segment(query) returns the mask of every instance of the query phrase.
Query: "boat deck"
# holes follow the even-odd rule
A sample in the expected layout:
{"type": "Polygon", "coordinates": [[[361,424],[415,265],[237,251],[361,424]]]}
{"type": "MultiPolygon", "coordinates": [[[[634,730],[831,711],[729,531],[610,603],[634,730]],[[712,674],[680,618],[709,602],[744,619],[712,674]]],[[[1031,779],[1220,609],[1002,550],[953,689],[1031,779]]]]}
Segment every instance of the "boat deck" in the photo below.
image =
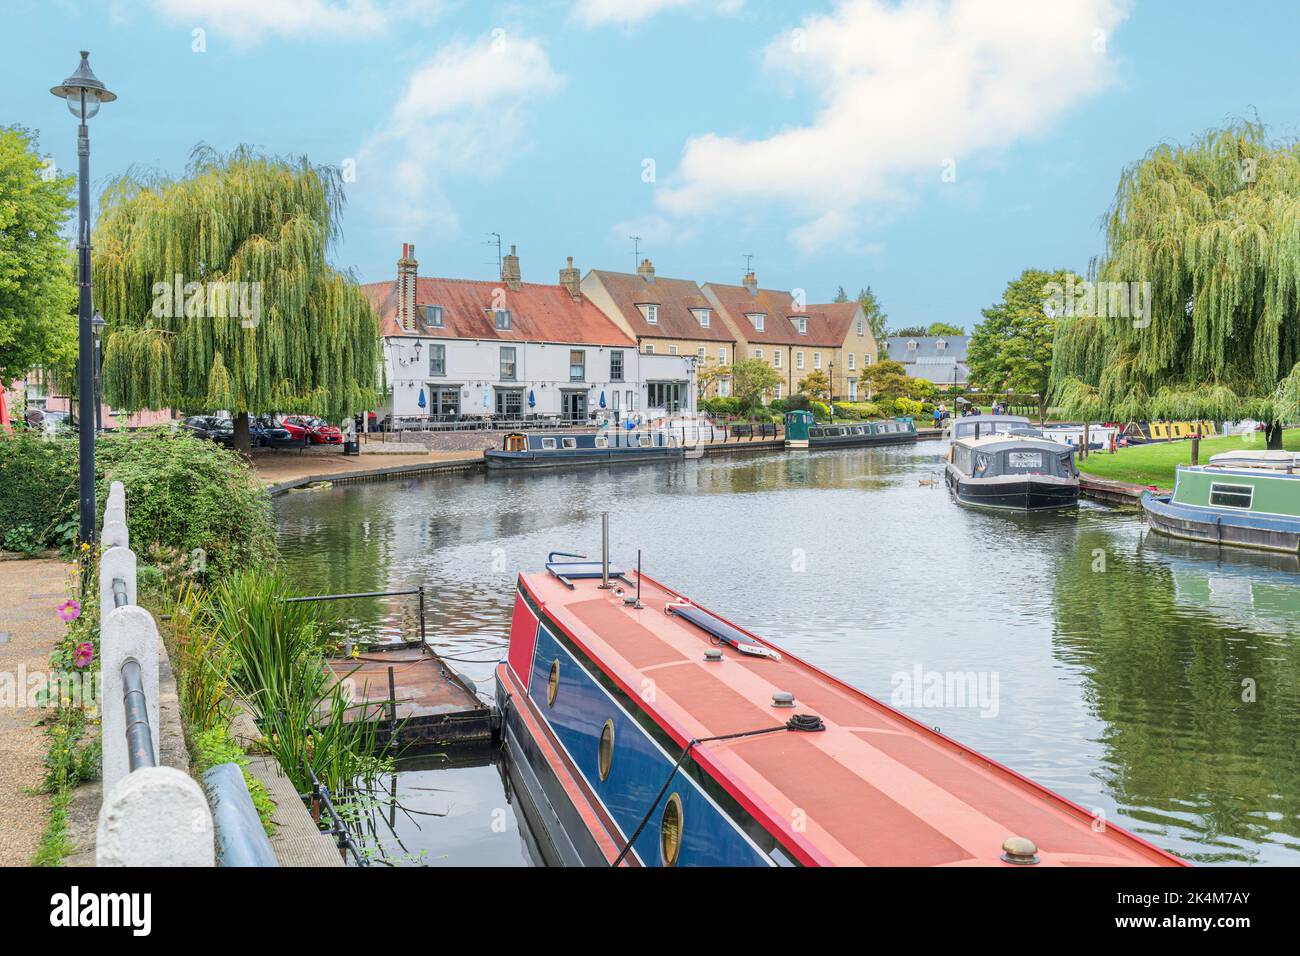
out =
{"type": "MultiPolygon", "coordinates": [[[[705,651],[716,646],[707,632],[664,609],[686,599],[644,576],[640,610],[628,608],[618,593],[599,589],[599,580],[576,579],[570,588],[549,574],[527,574],[522,583],[544,609],[678,743],[779,726],[796,713],[820,715],[827,729],[814,733],[788,731],[696,744],[691,757],[809,865],[1002,865],[1002,845],[1009,836],[1027,837],[1037,845],[1042,866],[1181,865],[1181,861],[1119,828],[1094,829],[1093,816],[1081,808],[783,651],[781,660],[751,657],[722,644],[723,661],[705,662],[705,651]],[[776,692],[791,692],[797,701],[792,709],[771,704],[776,692]]],[[[781,650],[756,636],[755,642],[781,650]]]]}

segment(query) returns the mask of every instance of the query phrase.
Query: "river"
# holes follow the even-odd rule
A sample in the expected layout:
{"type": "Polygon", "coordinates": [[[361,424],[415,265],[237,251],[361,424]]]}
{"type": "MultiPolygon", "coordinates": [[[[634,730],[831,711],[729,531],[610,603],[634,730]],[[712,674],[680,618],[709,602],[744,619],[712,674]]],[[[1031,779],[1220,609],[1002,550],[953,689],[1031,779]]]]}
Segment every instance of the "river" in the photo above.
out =
{"type": "MultiPolygon", "coordinates": [[[[1150,533],[1135,512],[1082,503],[1076,513],[1007,516],[970,512],[952,503],[941,482],[943,443],[925,440],[916,446],[713,458],[675,464],[518,475],[462,475],[341,486],[286,495],[277,501],[281,546],[298,585],[308,593],[428,588],[428,640],[490,694],[493,661],[504,655],[516,573],[540,568],[550,550],[599,556],[600,512],[611,513],[611,549],[617,561],[632,565],[640,548],[645,571],[693,599],[1168,850],[1198,864],[1300,864],[1300,655],[1293,634],[1300,615],[1297,561],[1173,542],[1150,533]],[[926,696],[942,680],[973,693],[926,696]]],[[[494,765],[442,767],[407,764],[392,782],[400,807],[375,824],[378,843],[394,863],[518,865],[532,862],[528,842],[494,765]]],[[[411,607],[374,601],[356,609],[370,630],[411,628],[411,607]]]]}

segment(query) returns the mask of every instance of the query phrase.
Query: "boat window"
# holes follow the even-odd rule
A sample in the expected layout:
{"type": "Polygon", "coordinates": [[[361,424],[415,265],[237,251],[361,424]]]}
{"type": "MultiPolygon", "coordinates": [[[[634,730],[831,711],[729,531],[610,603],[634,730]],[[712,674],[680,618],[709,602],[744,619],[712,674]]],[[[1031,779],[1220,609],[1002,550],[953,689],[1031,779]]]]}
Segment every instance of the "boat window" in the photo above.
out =
{"type": "Polygon", "coordinates": [[[861,435],[865,434],[864,428],[861,426],[855,426],[853,432],[857,435],[861,435]]]}
{"type": "Polygon", "coordinates": [[[542,439],[542,449],[556,449],[556,439],[552,437],[542,439]]]}
{"type": "Polygon", "coordinates": [[[673,793],[665,805],[661,821],[661,864],[670,867],[676,865],[680,856],[683,820],[682,803],[678,793],[673,793]]]}
{"type": "Polygon", "coordinates": [[[548,679],[547,692],[547,700],[548,706],[553,706],[557,695],[559,683],[559,671],[560,663],[557,657],[552,663],[548,679]]]}
{"type": "Polygon", "coordinates": [[[1008,468],[1014,470],[1042,469],[1043,463],[1043,454],[1039,452],[1014,452],[1008,452],[1007,459],[1008,468]]]}
{"type": "Polygon", "coordinates": [[[609,443],[607,436],[595,436],[595,447],[600,448],[607,448],[609,443]]]}
{"type": "Polygon", "coordinates": [[[572,437],[566,437],[562,439],[563,448],[568,449],[575,449],[577,446],[576,438],[572,437]]]}
{"type": "Polygon", "coordinates": [[[638,436],[640,446],[647,447],[652,444],[652,436],[647,434],[642,434],[638,436]]]}
{"type": "Polygon", "coordinates": [[[598,768],[600,780],[607,780],[610,773],[614,751],[614,723],[612,719],[608,719],[605,723],[600,736],[598,755],[598,768]]]}
{"type": "Polygon", "coordinates": [[[1251,509],[1253,501],[1253,487],[1248,485],[1234,485],[1214,482],[1211,486],[1209,501],[1211,505],[1234,508],[1251,509]]]}

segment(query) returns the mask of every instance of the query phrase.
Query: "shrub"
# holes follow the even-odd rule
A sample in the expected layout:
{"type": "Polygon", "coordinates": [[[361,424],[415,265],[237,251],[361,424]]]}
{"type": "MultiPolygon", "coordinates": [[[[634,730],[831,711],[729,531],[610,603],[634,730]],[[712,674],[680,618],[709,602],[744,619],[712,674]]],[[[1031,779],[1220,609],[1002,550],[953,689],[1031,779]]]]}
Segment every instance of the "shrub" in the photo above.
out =
{"type": "Polygon", "coordinates": [[[810,404],[810,410],[813,412],[815,419],[824,421],[829,419],[830,415],[830,409],[828,405],[819,401],[812,401],[810,404]]]}
{"type": "Polygon", "coordinates": [[[864,419],[884,417],[885,413],[878,404],[871,402],[841,402],[835,404],[836,414],[842,417],[854,419],[864,419]]]}
{"type": "Polygon", "coordinates": [[[715,418],[739,415],[742,409],[739,400],[734,397],[728,396],[704,400],[701,404],[702,409],[715,418]]]}
{"type": "Polygon", "coordinates": [[[32,552],[71,544],[70,540],[61,540],[69,521],[75,535],[77,511],[77,442],[71,438],[46,439],[39,432],[20,430],[8,435],[0,433],[0,545],[9,550],[32,552]]]}

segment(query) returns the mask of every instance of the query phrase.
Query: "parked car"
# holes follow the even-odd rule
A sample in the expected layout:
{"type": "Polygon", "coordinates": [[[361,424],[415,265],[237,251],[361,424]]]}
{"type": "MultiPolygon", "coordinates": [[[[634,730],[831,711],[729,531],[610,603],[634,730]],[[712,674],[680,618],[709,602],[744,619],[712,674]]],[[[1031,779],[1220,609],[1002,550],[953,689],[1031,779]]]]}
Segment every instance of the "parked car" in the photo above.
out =
{"type": "Polygon", "coordinates": [[[234,441],[234,429],[233,422],[229,419],[212,416],[192,416],[185,419],[181,424],[181,428],[200,438],[212,440],[227,447],[233,447],[234,441]]]}
{"type": "Polygon", "coordinates": [[[282,425],[277,425],[272,419],[262,416],[250,418],[250,437],[252,444],[256,447],[268,447],[272,448],[300,446],[304,443],[304,436],[295,437],[292,430],[282,425]]]}
{"type": "Polygon", "coordinates": [[[319,418],[308,416],[290,416],[281,420],[280,425],[288,429],[295,438],[300,438],[305,434],[311,444],[342,444],[343,439],[341,430],[336,426],[331,425],[319,418]]]}

